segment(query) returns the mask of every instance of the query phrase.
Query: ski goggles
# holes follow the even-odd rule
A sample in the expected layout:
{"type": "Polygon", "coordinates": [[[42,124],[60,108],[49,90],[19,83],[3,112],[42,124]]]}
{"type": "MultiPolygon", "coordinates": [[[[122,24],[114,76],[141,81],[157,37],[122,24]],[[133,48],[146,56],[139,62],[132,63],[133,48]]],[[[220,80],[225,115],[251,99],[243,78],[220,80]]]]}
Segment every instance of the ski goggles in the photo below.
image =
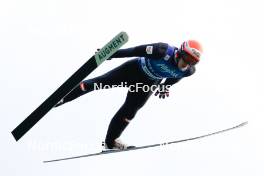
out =
{"type": "Polygon", "coordinates": [[[180,55],[178,57],[183,59],[184,62],[190,65],[194,65],[198,63],[199,61],[194,57],[186,52],[182,50],[180,50],[178,54],[180,55]]]}

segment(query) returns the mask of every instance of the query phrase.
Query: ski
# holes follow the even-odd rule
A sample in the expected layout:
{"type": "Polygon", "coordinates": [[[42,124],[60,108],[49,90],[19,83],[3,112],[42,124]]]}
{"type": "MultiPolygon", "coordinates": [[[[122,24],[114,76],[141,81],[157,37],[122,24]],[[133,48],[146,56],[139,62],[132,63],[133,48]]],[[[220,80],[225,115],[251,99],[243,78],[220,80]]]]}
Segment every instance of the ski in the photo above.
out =
{"type": "Polygon", "coordinates": [[[143,149],[156,147],[168,145],[178,143],[194,140],[203,138],[218,134],[229,131],[235,129],[245,126],[248,122],[244,122],[240,124],[232,127],[230,128],[225,129],[214,132],[199,136],[189,138],[185,139],[178,140],[167,142],[155,144],[147,145],[136,147],[126,149],[122,150],[120,150],[112,149],[96,153],[89,154],[76,156],[72,157],[63,158],[51,160],[43,161],[45,163],[61,161],[75,159],[87,157],[90,157],[95,156],[108,154],[115,153],[130,151],[134,150],[138,150],[143,149]]]}
{"type": "Polygon", "coordinates": [[[93,56],[83,65],[69,78],[52,94],[37,108],[21,123],[11,132],[15,139],[17,141],[31,129],[41,118],[45,115],[65,96],[75,87],[86,77],[101,64],[107,59],[113,55],[116,51],[128,41],[128,36],[125,32],[121,32],[117,35],[109,42],[99,51],[93,56]]]}

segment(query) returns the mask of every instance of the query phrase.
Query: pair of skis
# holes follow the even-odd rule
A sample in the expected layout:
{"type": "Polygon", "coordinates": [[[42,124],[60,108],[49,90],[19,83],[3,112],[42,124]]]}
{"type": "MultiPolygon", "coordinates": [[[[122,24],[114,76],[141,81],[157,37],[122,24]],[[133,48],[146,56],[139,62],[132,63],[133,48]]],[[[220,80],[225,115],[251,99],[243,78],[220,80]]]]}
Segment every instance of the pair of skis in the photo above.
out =
{"type": "Polygon", "coordinates": [[[203,138],[218,134],[222,133],[239,128],[244,126],[249,122],[244,122],[240,124],[232,127],[214,132],[203,135],[190,138],[182,139],[183,140],[178,140],[162,143],[147,145],[136,147],[120,150],[112,149],[96,153],[89,154],[76,156],[64,158],[50,160],[42,161],[45,163],[56,162],[60,161],[76,159],[90,157],[95,156],[108,154],[115,153],[124,152],[128,151],[144,149],[149,148],[157,147],[167,145],[184,142],[194,140],[203,138]]]}

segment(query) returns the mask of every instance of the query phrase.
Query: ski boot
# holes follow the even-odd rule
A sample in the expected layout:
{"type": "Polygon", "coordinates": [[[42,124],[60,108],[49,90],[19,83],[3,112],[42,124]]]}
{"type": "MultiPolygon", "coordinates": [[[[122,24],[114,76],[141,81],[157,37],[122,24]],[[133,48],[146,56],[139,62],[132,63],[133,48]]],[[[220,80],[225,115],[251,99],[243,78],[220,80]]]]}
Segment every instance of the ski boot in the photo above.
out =
{"type": "Polygon", "coordinates": [[[130,146],[124,143],[119,139],[117,139],[113,141],[114,142],[110,144],[106,142],[103,141],[102,146],[103,146],[105,151],[112,150],[124,150],[128,149],[135,148],[135,146],[130,146]]]}

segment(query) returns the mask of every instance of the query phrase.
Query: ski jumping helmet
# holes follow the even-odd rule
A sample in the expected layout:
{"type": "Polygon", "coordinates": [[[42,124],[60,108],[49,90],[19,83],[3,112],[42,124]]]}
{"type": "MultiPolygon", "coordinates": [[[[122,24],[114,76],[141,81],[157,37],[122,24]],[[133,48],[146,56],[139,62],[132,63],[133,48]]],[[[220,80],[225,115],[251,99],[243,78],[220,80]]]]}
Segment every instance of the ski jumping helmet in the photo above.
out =
{"type": "Polygon", "coordinates": [[[193,40],[188,40],[183,42],[179,50],[179,57],[181,58],[187,63],[191,65],[194,65],[198,63],[200,59],[200,57],[203,51],[201,44],[197,41],[193,40]]]}

